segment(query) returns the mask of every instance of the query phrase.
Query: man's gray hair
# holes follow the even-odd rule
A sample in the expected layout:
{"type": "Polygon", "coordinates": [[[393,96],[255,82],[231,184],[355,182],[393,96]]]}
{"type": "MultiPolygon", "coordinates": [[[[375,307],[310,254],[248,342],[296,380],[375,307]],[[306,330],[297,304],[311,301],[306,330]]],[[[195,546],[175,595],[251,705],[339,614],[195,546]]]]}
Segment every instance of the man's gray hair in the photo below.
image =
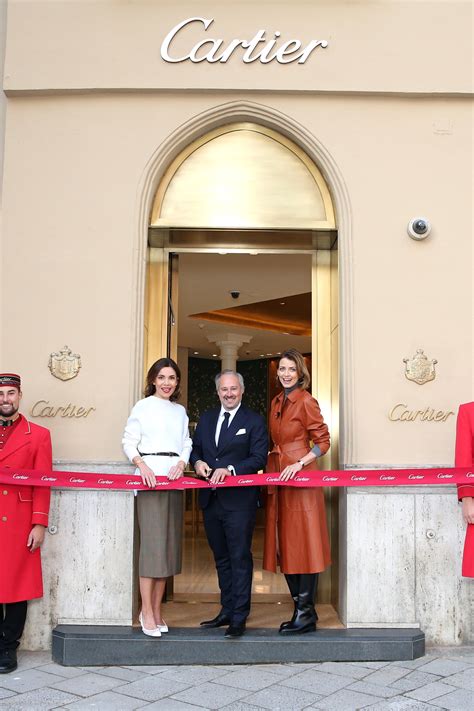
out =
{"type": "Polygon", "coordinates": [[[215,378],[216,390],[218,390],[221,377],[224,375],[233,375],[237,377],[239,381],[241,387],[243,392],[245,389],[244,380],[242,375],[238,372],[231,369],[225,369],[216,375],[215,378]]]}

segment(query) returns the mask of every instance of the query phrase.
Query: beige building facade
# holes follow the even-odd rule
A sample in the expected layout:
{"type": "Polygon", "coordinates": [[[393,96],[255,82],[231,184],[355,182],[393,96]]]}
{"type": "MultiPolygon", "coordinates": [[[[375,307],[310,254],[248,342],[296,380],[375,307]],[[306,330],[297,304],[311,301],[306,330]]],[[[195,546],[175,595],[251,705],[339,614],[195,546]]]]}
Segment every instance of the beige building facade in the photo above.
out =
{"type": "MultiPolygon", "coordinates": [[[[334,455],[324,466],[341,469],[452,466],[458,404],[474,399],[473,351],[472,148],[472,5],[468,2],[284,2],[279,0],[252,2],[22,2],[12,0],[7,4],[4,74],[5,109],[1,223],[1,368],[23,373],[23,413],[52,430],[56,467],[73,471],[130,471],[121,450],[121,434],[131,406],[140,397],[146,364],[167,350],[168,254],[193,252],[188,234],[172,243],[174,229],[206,232],[205,252],[282,254],[282,276],[292,253],[307,254],[311,262],[313,384],[333,433],[334,455]],[[244,224],[247,206],[240,192],[231,195],[239,219],[230,223],[217,211],[224,198],[208,191],[208,213],[194,213],[190,184],[173,182],[190,171],[205,184],[212,170],[235,173],[238,163],[243,185],[250,180],[269,211],[244,224]],[[291,214],[292,199],[300,193],[288,179],[288,214],[277,215],[266,189],[290,153],[321,178],[321,201],[334,215],[291,214]],[[232,132],[248,136],[250,143],[220,167],[198,159],[198,148],[232,132]],[[82,358],[78,376],[66,381],[53,377],[47,362],[66,345],[82,358]],[[435,378],[421,385],[406,377],[405,369],[419,348],[435,363],[435,378]],[[260,136],[279,145],[267,173],[259,173],[259,145],[250,142],[260,136]],[[425,240],[410,238],[408,225],[417,218],[428,220],[432,228],[425,240]],[[157,196],[166,179],[177,193],[168,214],[157,196]],[[214,230],[251,230],[250,239],[229,243],[214,230]],[[337,236],[336,250],[321,245],[319,233],[337,236]],[[286,233],[284,245],[265,238],[270,229],[286,233]],[[314,240],[299,247],[293,230],[314,240]],[[178,224],[179,206],[190,213],[178,224]]],[[[454,486],[351,488],[339,491],[337,573],[331,596],[343,624],[349,627],[421,627],[430,643],[455,644],[474,640],[474,594],[472,581],[460,577],[463,525],[454,486]]],[[[25,646],[46,648],[55,623],[131,624],[134,612],[134,506],[132,493],[63,490],[53,493],[51,529],[44,551],[45,598],[31,606],[25,646]]],[[[298,294],[294,280],[286,293],[298,294]]]]}

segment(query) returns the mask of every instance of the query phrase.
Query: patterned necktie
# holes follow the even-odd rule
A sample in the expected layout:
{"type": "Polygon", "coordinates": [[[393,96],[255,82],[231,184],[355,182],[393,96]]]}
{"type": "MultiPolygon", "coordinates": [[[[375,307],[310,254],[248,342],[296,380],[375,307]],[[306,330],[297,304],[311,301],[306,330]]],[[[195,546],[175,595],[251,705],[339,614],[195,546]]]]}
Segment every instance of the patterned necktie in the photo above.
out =
{"type": "Polygon", "coordinates": [[[224,413],[224,419],[222,423],[220,431],[217,446],[219,450],[224,443],[228,431],[230,414],[227,410],[224,413]]]}

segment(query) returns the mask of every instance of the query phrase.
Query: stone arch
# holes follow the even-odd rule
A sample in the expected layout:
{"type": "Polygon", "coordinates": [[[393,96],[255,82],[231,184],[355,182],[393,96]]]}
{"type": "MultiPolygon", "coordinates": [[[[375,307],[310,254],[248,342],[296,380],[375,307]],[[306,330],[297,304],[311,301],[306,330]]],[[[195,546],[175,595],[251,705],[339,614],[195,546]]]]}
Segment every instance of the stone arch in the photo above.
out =
{"type": "Polygon", "coordinates": [[[325,146],[304,126],[289,116],[267,105],[254,102],[237,100],[215,106],[195,116],[177,128],[155,151],[144,168],[138,188],[138,199],[135,223],[134,303],[133,308],[135,327],[135,349],[131,362],[131,384],[130,401],[135,403],[142,384],[144,295],[146,254],[149,218],[157,188],[170,163],[191,143],[203,135],[228,123],[249,122],[259,124],[279,133],[300,146],[318,167],[330,190],[337,218],[339,238],[340,266],[339,272],[341,337],[340,358],[340,400],[341,404],[340,455],[341,466],[354,462],[353,439],[347,436],[353,428],[354,416],[353,317],[351,204],[347,188],[341,172],[334,158],[325,146]]]}

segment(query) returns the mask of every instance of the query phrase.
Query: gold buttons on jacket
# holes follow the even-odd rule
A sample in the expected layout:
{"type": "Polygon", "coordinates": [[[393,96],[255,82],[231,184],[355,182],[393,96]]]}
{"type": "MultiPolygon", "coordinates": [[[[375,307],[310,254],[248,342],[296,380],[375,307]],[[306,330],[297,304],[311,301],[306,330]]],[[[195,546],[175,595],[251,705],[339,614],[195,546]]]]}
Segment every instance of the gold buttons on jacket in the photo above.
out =
{"type": "Polygon", "coordinates": [[[7,517],[6,516],[2,516],[2,522],[6,522],[7,521],[7,517]]]}
{"type": "Polygon", "coordinates": [[[8,493],[8,491],[7,490],[3,490],[3,495],[7,495],[8,493]]]}

